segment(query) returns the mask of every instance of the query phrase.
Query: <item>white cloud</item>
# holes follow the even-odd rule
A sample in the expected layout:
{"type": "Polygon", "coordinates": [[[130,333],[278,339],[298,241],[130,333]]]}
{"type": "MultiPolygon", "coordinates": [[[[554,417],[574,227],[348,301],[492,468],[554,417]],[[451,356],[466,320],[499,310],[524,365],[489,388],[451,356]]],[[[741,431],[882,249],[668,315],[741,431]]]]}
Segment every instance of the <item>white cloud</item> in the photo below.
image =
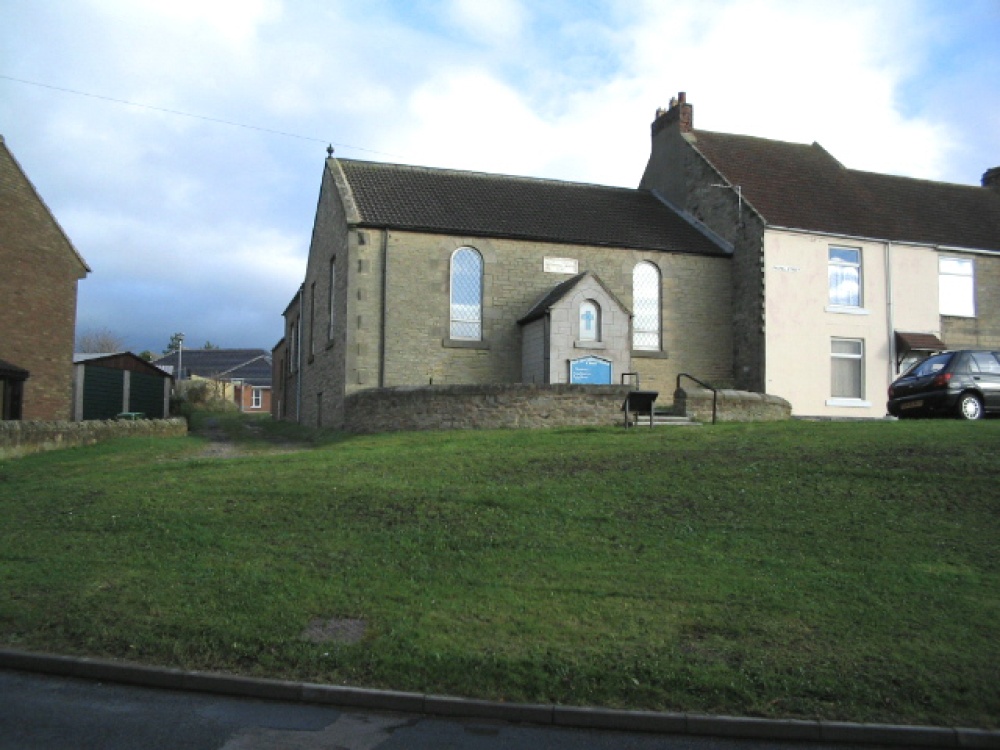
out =
{"type": "Polygon", "coordinates": [[[448,20],[477,41],[493,44],[508,43],[519,38],[528,19],[527,11],[521,3],[516,0],[448,0],[443,10],[448,20]]]}
{"type": "MultiPolygon", "coordinates": [[[[54,11],[43,3],[14,3],[0,34],[6,56],[1,74],[304,136],[303,140],[0,81],[0,116],[7,142],[94,271],[81,285],[80,322],[113,329],[120,320],[162,347],[172,331],[237,319],[246,323],[256,306],[262,347],[280,336],[280,313],[302,279],[326,145],[308,138],[329,139],[343,156],[635,186],[645,166],[654,111],[683,89],[695,108],[695,128],[821,144],[848,167],[942,179],[975,180],[1000,154],[1000,54],[995,43],[1000,27],[995,0],[940,5],[928,0],[809,2],[798,0],[609,0],[603,3],[431,0],[421,2],[324,0],[81,0],[54,11]]],[[[229,344],[235,336],[215,329],[203,337],[229,344]]]]}

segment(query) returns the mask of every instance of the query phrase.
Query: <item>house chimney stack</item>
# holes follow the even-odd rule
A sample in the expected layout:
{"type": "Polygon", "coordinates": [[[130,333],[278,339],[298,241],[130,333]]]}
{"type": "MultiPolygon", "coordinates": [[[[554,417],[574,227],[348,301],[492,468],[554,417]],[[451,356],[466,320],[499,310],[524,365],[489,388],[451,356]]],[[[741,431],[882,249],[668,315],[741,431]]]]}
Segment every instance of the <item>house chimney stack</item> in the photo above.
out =
{"type": "Polygon", "coordinates": [[[981,182],[982,186],[991,189],[1000,193],[1000,166],[998,166],[987,170],[982,176],[981,182]]]}
{"type": "Polygon", "coordinates": [[[654,135],[676,122],[680,133],[688,133],[693,131],[693,107],[686,100],[686,92],[681,91],[676,98],[672,98],[670,102],[670,108],[666,110],[658,109],[652,127],[652,134],[654,135]]]}

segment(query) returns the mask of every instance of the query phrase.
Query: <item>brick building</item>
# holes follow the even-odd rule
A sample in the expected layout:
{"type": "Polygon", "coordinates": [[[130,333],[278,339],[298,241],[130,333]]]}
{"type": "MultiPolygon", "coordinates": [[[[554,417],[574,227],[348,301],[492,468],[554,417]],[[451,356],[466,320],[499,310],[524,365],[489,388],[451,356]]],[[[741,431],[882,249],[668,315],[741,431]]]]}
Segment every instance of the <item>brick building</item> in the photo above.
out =
{"type": "Polygon", "coordinates": [[[263,349],[242,348],[238,349],[186,349],[180,354],[176,349],[152,362],[176,377],[178,386],[183,390],[193,382],[201,382],[205,384],[214,398],[231,402],[242,412],[266,414],[271,413],[272,369],[271,355],[263,349]]]}
{"type": "Polygon", "coordinates": [[[785,397],[798,415],[884,416],[885,388],[907,359],[929,348],[1000,345],[1000,201],[994,169],[981,188],[848,171],[820,147],[694,130],[693,109],[682,95],[652,123],[652,152],[638,190],[330,158],[326,161],[304,282],[285,311],[285,336],[274,349],[274,416],[321,426],[343,427],[345,398],[369,389],[393,386],[532,383],[619,382],[623,375],[637,376],[643,387],[670,394],[680,372],[720,385],[785,397]],[[605,380],[575,381],[586,363],[605,380]],[[589,321],[601,321],[601,329],[585,333],[589,321]]]}
{"type": "Polygon", "coordinates": [[[3,407],[2,419],[49,420],[70,420],[72,411],[73,362],[78,282],[90,271],[0,136],[0,305],[0,403],[3,407]]]}

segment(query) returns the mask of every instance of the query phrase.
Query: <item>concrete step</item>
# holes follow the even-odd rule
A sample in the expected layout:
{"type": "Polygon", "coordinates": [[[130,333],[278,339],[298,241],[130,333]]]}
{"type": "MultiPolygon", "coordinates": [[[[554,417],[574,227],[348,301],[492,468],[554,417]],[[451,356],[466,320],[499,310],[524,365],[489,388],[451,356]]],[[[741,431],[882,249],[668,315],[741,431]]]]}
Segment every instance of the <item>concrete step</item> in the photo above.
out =
{"type": "MultiPolygon", "coordinates": [[[[653,418],[653,427],[664,426],[682,427],[689,426],[701,426],[701,423],[693,421],[689,417],[676,415],[664,414],[655,414],[653,418]]],[[[648,415],[630,415],[630,427],[650,427],[648,415]]]]}

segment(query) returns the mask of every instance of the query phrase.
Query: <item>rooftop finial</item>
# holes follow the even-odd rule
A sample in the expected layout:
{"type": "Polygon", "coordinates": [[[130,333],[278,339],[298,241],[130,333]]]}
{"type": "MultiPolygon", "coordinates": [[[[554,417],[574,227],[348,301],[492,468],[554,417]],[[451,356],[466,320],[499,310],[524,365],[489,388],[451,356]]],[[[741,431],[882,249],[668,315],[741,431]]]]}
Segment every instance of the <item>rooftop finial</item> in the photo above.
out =
{"type": "Polygon", "coordinates": [[[328,145],[327,150],[328,158],[332,158],[334,151],[332,144],[328,145]]]}

